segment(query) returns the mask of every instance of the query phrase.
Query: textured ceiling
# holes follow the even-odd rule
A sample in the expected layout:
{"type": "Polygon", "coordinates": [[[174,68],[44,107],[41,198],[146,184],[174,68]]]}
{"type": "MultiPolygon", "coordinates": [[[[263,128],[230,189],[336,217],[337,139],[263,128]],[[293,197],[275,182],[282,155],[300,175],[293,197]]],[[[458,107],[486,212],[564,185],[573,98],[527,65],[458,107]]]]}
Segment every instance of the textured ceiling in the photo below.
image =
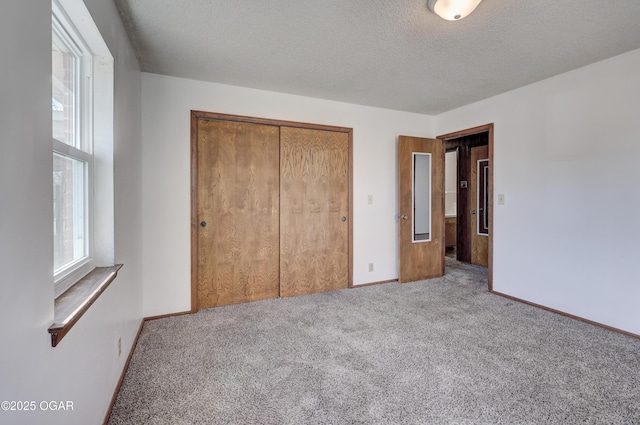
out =
{"type": "Polygon", "coordinates": [[[168,75],[420,113],[435,114],[461,106],[640,47],[640,0],[484,0],[472,15],[458,22],[445,21],[429,11],[424,0],[115,0],[144,71],[168,75]]]}

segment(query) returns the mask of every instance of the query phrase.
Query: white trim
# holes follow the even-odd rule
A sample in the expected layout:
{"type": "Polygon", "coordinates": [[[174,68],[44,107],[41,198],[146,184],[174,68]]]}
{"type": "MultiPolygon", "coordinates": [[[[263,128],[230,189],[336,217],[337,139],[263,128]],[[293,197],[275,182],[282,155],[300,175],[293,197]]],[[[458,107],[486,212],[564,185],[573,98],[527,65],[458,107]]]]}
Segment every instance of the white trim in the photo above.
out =
{"type": "Polygon", "coordinates": [[[85,172],[86,208],[85,215],[88,219],[86,228],[88,256],[80,259],[59,270],[54,279],[54,291],[56,298],[97,266],[112,266],[115,260],[114,249],[114,65],[113,56],[87,8],[83,0],[51,0],[52,20],[52,32],[71,50],[81,58],[78,62],[81,87],[75,87],[83,105],[76,110],[85,115],[76,117],[77,125],[84,124],[75,131],[75,139],[72,146],[53,139],[52,148],[55,153],[86,162],[85,172]]]}
{"type": "Polygon", "coordinates": [[[108,47],[96,25],[91,15],[82,0],[52,0],[52,9],[54,12],[64,10],[64,15],[73,28],[81,35],[86,45],[91,48],[93,59],[100,60],[104,58],[114,59],[108,47]]]}
{"type": "Polygon", "coordinates": [[[71,287],[95,268],[95,264],[92,259],[85,257],[71,264],[62,272],[59,275],[54,281],[54,299],[61,295],[71,287]]]}
{"type": "Polygon", "coordinates": [[[74,82],[74,93],[78,94],[75,100],[74,111],[74,135],[73,146],[88,153],[92,153],[93,113],[93,101],[92,97],[93,89],[92,77],[93,73],[93,52],[85,40],[83,34],[76,27],[65,12],[55,0],[52,0],[52,32],[59,38],[77,59],[75,72],[79,76],[74,82]]]}
{"type": "Polygon", "coordinates": [[[65,46],[76,58],[74,85],[74,133],[71,145],[52,138],[52,153],[68,157],[85,163],[83,181],[83,210],[77,212],[83,216],[82,223],[73,223],[85,227],[80,229],[84,236],[83,245],[74,246],[74,250],[83,250],[84,256],[54,271],[54,296],[58,297],[95,267],[94,256],[94,187],[95,173],[93,152],[94,148],[94,101],[93,97],[94,87],[94,51],[98,51],[109,56],[112,64],[112,58],[101,36],[82,1],[52,0],[51,6],[52,14],[52,36],[65,46]]]}
{"type": "Polygon", "coordinates": [[[432,239],[432,231],[433,213],[431,210],[430,213],[428,223],[428,238],[415,240],[415,162],[415,158],[418,156],[427,156],[429,159],[429,174],[428,197],[430,211],[433,207],[432,191],[433,177],[433,171],[432,154],[423,152],[412,152],[412,175],[411,179],[412,185],[412,190],[411,194],[412,198],[411,219],[411,225],[412,243],[417,243],[430,242],[432,239]]]}
{"type": "Polygon", "coordinates": [[[93,175],[94,179],[93,216],[94,229],[93,234],[93,255],[97,267],[115,265],[114,244],[114,103],[113,59],[104,57],[99,60],[94,60],[93,88],[94,92],[94,116],[93,175]]]}
{"type": "MultiPolygon", "coordinates": [[[[489,233],[482,233],[480,230],[480,220],[481,218],[479,213],[481,204],[480,197],[480,181],[481,183],[480,174],[481,170],[480,167],[481,162],[487,162],[487,166],[489,161],[487,158],[477,160],[476,168],[476,207],[477,211],[476,216],[476,234],[479,236],[489,236],[489,233]]],[[[487,170],[487,174],[485,177],[485,183],[488,183],[488,173],[488,168],[487,170]]],[[[488,210],[488,204],[484,206],[488,210]]],[[[487,185],[487,189],[484,190],[486,192],[488,188],[488,184],[487,185]]]]}
{"type": "Polygon", "coordinates": [[[74,246],[74,250],[82,248],[84,255],[58,269],[54,269],[54,292],[56,297],[61,294],[81,278],[95,267],[93,257],[93,218],[92,197],[90,189],[91,185],[91,177],[90,179],[92,156],[64,143],[53,139],[53,145],[62,147],[63,152],[59,152],[54,149],[53,154],[73,159],[77,161],[84,162],[83,191],[83,196],[84,202],[82,206],[83,210],[82,213],[85,218],[81,223],[74,223],[74,225],[83,225],[82,233],[84,236],[82,242],[85,246],[74,246]],[[76,157],[69,152],[78,153],[78,157],[76,157]]]}
{"type": "Polygon", "coordinates": [[[56,139],[52,139],[53,151],[61,155],[81,160],[88,163],[92,161],[92,155],[73,146],[67,144],[56,139]]]}

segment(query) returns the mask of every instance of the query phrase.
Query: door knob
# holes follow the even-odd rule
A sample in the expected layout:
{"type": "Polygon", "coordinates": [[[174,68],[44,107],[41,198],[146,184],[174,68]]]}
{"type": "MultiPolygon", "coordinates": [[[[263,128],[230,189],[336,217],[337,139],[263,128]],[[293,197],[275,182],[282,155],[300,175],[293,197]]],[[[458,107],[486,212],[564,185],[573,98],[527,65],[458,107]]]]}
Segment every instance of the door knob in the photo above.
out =
{"type": "Polygon", "coordinates": [[[400,218],[403,220],[407,220],[408,218],[408,216],[403,214],[400,218]]]}
{"type": "Polygon", "coordinates": [[[203,220],[203,221],[200,222],[200,226],[204,228],[207,224],[207,222],[203,220]]]}
{"type": "Polygon", "coordinates": [[[469,212],[473,215],[477,214],[476,213],[476,210],[472,210],[469,212]]]}
{"type": "Polygon", "coordinates": [[[348,219],[344,216],[342,216],[341,219],[342,222],[344,222],[348,219]]]}

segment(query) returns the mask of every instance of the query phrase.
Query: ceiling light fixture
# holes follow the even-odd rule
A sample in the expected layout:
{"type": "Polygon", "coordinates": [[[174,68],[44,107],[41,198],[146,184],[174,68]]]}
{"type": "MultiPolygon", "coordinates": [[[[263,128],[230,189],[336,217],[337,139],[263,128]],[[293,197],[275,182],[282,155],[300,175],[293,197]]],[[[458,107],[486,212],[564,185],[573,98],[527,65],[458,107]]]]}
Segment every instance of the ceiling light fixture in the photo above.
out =
{"type": "Polygon", "coordinates": [[[482,0],[428,0],[428,8],[445,20],[456,21],[464,18],[473,12],[482,0]]]}

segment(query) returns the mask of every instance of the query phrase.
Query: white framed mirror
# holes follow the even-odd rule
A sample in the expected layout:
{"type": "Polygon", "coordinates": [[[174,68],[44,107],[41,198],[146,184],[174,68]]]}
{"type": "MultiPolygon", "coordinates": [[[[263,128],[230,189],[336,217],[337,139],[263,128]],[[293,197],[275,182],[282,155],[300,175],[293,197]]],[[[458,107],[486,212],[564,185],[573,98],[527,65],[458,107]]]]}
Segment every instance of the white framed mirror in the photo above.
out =
{"type": "Polygon", "coordinates": [[[412,204],[413,217],[412,222],[412,240],[414,243],[431,241],[432,218],[431,209],[431,205],[432,157],[430,153],[413,152],[412,177],[412,204]]]}

